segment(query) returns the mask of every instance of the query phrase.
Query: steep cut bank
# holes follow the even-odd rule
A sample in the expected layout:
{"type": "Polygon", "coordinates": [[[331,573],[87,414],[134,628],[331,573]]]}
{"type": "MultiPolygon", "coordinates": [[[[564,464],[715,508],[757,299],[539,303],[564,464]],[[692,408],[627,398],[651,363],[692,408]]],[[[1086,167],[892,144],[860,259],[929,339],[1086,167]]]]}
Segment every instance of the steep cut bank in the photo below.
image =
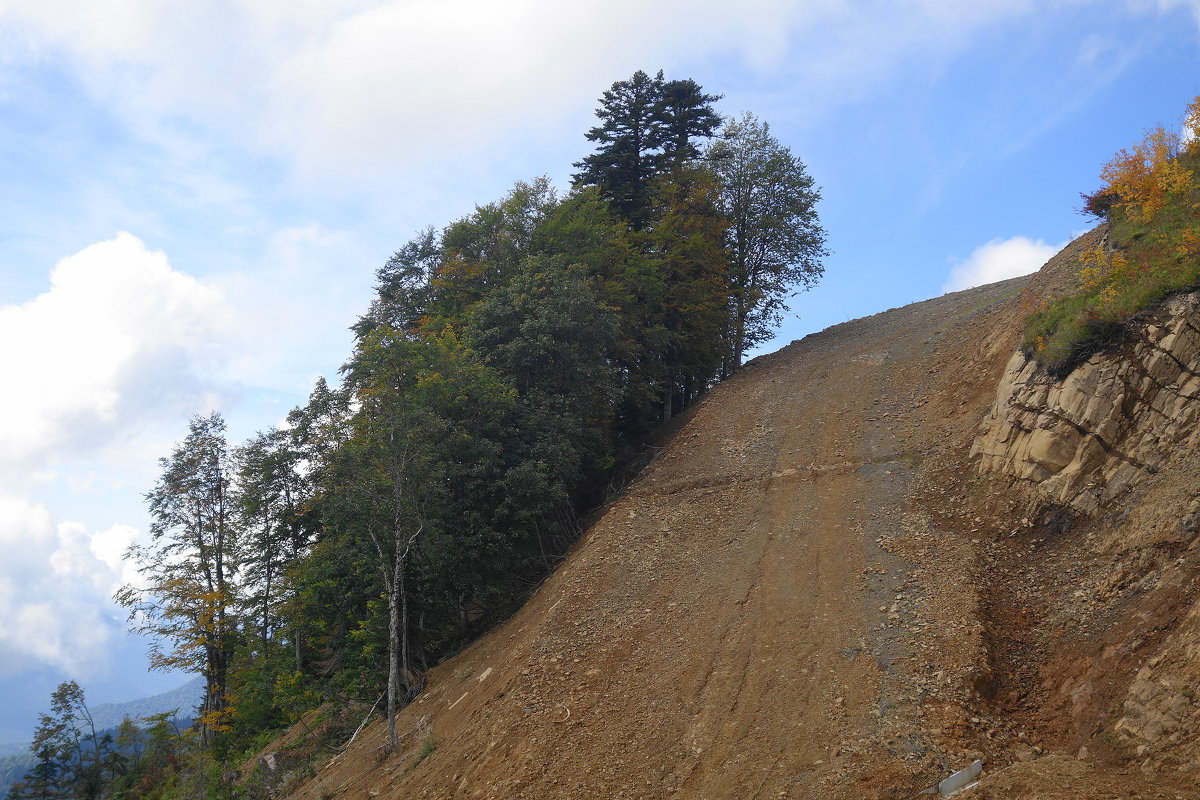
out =
{"type": "Polygon", "coordinates": [[[401,715],[398,728],[409,733],[398,751],[385,751],[383,723],[374,723],[295,791],[295,798],[907,798],[979,758],[986,763],[976,797],[1198,797],[1188,734],[1196,707],[1182,688],[1195,668],[1194,555],[1195,526],[1174,521],[1198,466],[1190,453],[1163,454],[1153,473],[1125,482],[1093,507],[1066,503],[1043,476],[1005,468],[1026,458],[990,451],[987,470],[973,452],[1006,417],[1002,378],[1011,373],[1021,318],[1035,298],[1057,290],[1074,268],[1074,244],[1037,275],[962,292],[831,328],[757,361],[704,399],[637,483],[613,504],[519,614],[430,675],[427,691],[401,715]]]}

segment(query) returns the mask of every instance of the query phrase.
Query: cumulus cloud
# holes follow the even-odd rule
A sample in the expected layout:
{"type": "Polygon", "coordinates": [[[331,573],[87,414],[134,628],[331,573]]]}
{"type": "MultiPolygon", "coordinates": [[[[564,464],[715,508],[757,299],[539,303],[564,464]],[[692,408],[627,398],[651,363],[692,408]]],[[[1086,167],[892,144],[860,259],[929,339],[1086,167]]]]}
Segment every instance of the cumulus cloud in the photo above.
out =
{"type": "Polygon", "coordinates": [[[91,481],[76,471],[90,457],[101,457],[111,470],[112,454],[133,450],[142,457],[151,440],[162,450],[156,423],[177,421],[206,404],[221,388],[217,358],[231,321],[222,291],[171,268],[164,253],[152,251],[136,237],[123,233],[61,260],[51,272],[49,290],[23,304],[0,307],[0,373],[6,376],[10,390],[0,393],[0,554],[0,675],[37,664],[50,665],[82,677],[103,672],[111,639],[120,632],[110,599],[114,589],[136,576],[120,556],[141,535],[135,527],[119,523],[96,531],[83,522],[59,519],[37,496],[60,487],[88,493],[91,481]]]}
{"type": "Polygon", "coordinates": [[[994,239],[975,249],[966,260],[954,267],[942,288],[943,292],[957,291],[1031,273],[1038,270],[1048,259],[1060,250],[1066,244],[1050,245],[1040,239],[1032,240],[1023,236],[1016,236],[1008,239],[994,239]]]}
{"type": "Polygon", "coordinates": [[[131,568],[119,559],[109,559],[114,542],[132,542],[138,535],[137,531],[124,525],[100,532],[89,532],[82,524],[73,522],[53,523],[46,507],[9,495],[0,497],[0,551],[6,555],[0,567],[0,654],[0,679],[37,665],[49,665],[82,678],[102,674],[107,667],[109,645],[121,629],[108,612],[112,591],[133,576],[131,568]]]}
{"type": "Polygon", "coordinates": [[[103,443],[147,403],[193,396],[202,379],[193,371],[228,324],[220,291],[170,268],[164,253],[151,251],[137,238],[124,232],[111,241],[97,243],[59,262],[51,274],[51,289],[25,304],[0,307],[0,371],[22,390],[0,393],[0,471],[6,465],[26,466],[61,447],[103,443]]]}

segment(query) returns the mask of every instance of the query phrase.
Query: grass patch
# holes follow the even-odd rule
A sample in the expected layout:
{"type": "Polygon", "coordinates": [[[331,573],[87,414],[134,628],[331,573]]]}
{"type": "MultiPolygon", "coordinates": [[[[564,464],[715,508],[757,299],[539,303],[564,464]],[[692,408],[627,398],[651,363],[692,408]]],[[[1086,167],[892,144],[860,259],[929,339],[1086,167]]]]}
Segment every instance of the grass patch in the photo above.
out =
{"type": "Polygon", "coordinates": [[[1080,258],[1078,291],[1053,301],[1026,319],[1021,348],[1059,378],[1067,374],[1093,354],[1123,340],[1139,315],[1159,305],[1167,296],[1200,287],[1200,153],[1200,148],[1192,148],[1170,162],[1173,169],[1183,168],[1190,177],[1149,212],[1127,203],[1117,203],[1109,213],[1108,244],[1085,251],[1080,258]]]}
{"type": "Polygon", "coordinates": [[[431,734],[421,739],[418,746],[413,764],[419,763],[434,753],[437,748],[438,740],[431,734]]]}

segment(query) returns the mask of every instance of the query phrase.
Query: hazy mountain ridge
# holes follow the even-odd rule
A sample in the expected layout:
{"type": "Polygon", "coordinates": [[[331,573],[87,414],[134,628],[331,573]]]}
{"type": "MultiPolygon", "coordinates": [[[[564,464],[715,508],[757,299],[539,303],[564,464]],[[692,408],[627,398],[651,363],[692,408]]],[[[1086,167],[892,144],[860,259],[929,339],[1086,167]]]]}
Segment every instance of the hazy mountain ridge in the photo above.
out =
{"type": "MultiPolygon", "coordinates": [[[[147,717],[172,711],[177,711],[176,718],[181,725],[189,724],[203,696],[204,681],[202,676],[197,676],[175,689],[162,693],[125,702],[99,704],[90,710],[99,736],[113,732],[125,718],[139,720],[147,717]]],[[[29,743],[0,743],[0,795],[7,792],[12,783],[20,779],[36,760],[29,750],[29,743]]]]}
{"type": "Polygon", "coordinates": [[[167,692],[126,702],[100,704],[91,709],[97,730],[115,728],[127,717],[135,720],[175,710],[179,719],[189,719],[202,700],[204,687],[204,680],[202,676],[197,676],[175,689],[167,692]]]}

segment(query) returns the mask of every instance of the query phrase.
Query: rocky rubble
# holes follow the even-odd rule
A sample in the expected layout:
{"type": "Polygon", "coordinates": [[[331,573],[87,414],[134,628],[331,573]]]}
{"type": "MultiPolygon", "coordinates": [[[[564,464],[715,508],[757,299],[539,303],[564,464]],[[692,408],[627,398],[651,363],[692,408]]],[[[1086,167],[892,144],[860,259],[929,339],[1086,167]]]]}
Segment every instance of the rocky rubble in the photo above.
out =
{"type": "Polygon", "coordinates": [[[1200,697],[1196,694],[1200,683],[1200,606],[1193,606],[1181,627],[1160,654],[1150,659],[1135,676],[1114,730],[1131,743],[1144,768],[1153,771],[1172,766],[1181,771],[1191,771],[1200,760],[1200,697]]]}
{"type": "Polygon", "coordinates": [[[980,456],[980,469],[1033,482],[1042,498],[1093,514],[1107,501],[1154,472],[1178,450],[1200,444],[1200,292],[1172,297],[1160,312],[1137,327],[1124,345],[1095,355],[1060,381],[1018,350],[1007,365],[992,406],[973,445],[972,454],[980,456]]]}

